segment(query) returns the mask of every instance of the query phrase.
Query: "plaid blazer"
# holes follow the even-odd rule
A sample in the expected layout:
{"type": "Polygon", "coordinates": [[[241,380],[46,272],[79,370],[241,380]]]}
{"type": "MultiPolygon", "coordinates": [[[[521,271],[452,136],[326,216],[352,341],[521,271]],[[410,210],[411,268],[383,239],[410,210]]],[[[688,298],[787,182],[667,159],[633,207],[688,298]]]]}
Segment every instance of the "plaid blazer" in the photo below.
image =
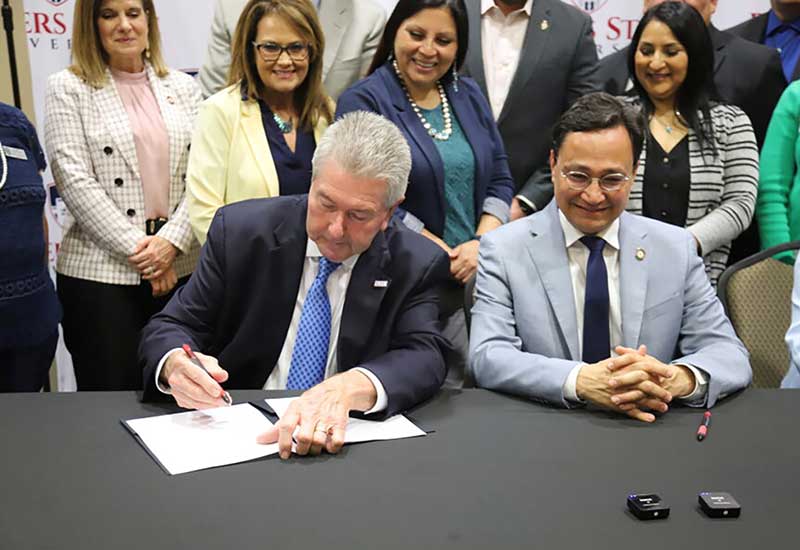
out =
{"type": "MultiPolygon", "coordinates": [[[[92,87],[67,69],[49,76],[46,97],[45,143],[55,183],[73,218],[67,226],[57,261],[57,271],[63,275],[111,284],[136,285],[140,283],[140,275],[127,261],[137,242],[145,236],[144,198],[133,135],[125,108],[108,70],[108,84],[101,88],[92,87]]],[[[201,98],[199,87],[190,76],[174,70],[161,79],[147,63],[148,78],[159,106],[169,137],[170,200],[171,219],[157,232],[179,250],[174,266],[178,277],[186,276],[193,270],[199,255],[199,244],[194,237],[189,222],[185,199],[185,174],[193,123],[201,98]]]]}

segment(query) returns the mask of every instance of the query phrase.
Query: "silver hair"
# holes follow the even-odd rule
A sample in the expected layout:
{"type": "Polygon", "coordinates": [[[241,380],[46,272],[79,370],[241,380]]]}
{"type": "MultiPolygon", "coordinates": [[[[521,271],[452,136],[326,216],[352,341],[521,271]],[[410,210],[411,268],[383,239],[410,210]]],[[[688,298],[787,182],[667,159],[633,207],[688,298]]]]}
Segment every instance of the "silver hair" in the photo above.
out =
{"type": "Polygon", "coordinates": [[[381,180],[387,183],[386,207],[391,206],[404,197],[411,168],[411,155],[409,147],[403,134],[391,121],[375,113],[363,111],[354,111],[344,115],[327,129],[317,145],[312,161],[312,181],[318,177],[322,166],[329,160],[334,160],[341,169],[354,177],[381,180]]]}

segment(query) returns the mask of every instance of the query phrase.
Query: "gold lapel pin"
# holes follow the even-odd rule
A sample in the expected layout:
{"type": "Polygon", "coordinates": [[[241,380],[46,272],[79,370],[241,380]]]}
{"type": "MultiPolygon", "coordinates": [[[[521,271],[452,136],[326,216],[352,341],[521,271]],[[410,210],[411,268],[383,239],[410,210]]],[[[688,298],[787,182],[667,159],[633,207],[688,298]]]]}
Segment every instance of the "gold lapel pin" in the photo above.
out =
{"type": "Polygon", "coordinates": [[[642,248],[640,247],[636,249],[635,256],[638,261],[640,261],[644,260],[646,256],[646,251],[642,248]]]}
{"type": "Polygon", "coordinates": [[[545,19],[544,21],[543,19],[540,25],[540,29],[543,31],[547,31],[549,27],[549,22],[545,19]]]}

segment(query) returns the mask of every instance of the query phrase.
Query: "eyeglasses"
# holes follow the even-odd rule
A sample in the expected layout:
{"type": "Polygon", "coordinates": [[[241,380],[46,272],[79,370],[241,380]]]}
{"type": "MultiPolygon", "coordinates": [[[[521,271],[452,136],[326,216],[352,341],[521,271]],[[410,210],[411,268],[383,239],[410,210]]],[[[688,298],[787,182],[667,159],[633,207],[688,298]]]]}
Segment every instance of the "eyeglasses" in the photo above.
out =
{"type": "Polygon", "coordinates": [[[292,60],[297,61],[305,60],[309,54],[309,46],[305,44],[297,42],[284,46],[278,44],[273,42],[265,42],[261,43],[253,42],[253,46],[257,49],[261,57],[265,61],[276,61],[282,54],[285,51],[292,60]]]}
{"type": "Polygon", "coordinates": [[[610,192],[616,191],[631,179],[631,177],[621,173],[615,173],[607,174],[601,177],[592,177],[585,173],[580,171],[567,171],[561,170],[560,173],[562,177],[566,179],[570,188],[574,190],[584,190],[590,186],[595,180],[603,190],[610,192]]]}

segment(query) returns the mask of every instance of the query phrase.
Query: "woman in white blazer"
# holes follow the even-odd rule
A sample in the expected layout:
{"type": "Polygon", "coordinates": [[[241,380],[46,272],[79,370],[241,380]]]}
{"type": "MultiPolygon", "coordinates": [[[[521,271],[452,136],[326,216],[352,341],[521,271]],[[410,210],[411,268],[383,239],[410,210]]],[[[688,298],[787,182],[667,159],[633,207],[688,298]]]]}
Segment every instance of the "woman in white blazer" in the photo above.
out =
{"type": "Polygon", "coordinates": [[[234,34],[229,86],[207,99],[200,108],[187,170],[187,191],[189,215],[193,230],[201,243],[205,242],[206,234],[217,209],[224,205],[247,199],[306,193],[310,185],[311,159],[321,134],[333,118],[333,103],[322,87],[322,64],[324,49],[324,38],[315,8],[308,0],[250,0],[243,9],[234,34]]]}
{"type": "Polygon", "coordinates": [[[187,279],[198,259],[199,245],[191,232],[185,200],[185,176],[192,126],[201,97],[198,87],[190,76],[167,68],[162,58],[156,12],[152,0],[76,0],[72,44],[72,66],[50,77],[47,88],[45,138],[55,183],[74,221],[67,226],[57,261],[57,288],[64,309],[63,322],[65,343],[71,353],[79,390],[117,390],[141,388],[142,381],[137,359],[139,333],[149,317],[160,310],[176,287],[187,279]]]}
{"type": "Polygon", "coordinates": [[[640,157],[636,177],[629,198],[627,210],[676,225],[685,226],[694,237],[713,286],[726,266],[731,242],[750,225],[755,207],[759,174],[758,151],[751,122],[739,107],[711,101],[715,94],[713,82],[713,49],[707,28],[700,14],[688,4],[667,1],[649,9],[640,21],[632,39],[628,62],[639,104],[649,121],[647,142],[640,157]]]}

